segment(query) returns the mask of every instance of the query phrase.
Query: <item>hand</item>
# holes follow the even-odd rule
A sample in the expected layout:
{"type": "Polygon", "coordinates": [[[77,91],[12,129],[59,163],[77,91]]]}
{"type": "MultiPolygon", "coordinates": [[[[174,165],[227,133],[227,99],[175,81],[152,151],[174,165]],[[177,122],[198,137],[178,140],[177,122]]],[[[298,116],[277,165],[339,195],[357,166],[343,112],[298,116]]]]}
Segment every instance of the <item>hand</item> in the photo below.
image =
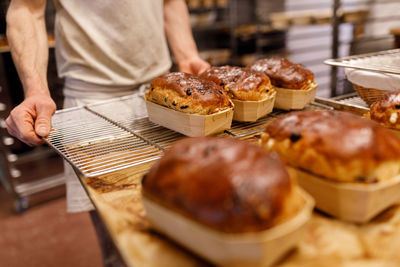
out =
{"type": "Polygon", "coordinates": [[[45,94],[36,94],[28,97],[19,105],[12,110],[6,121],[6,123],[9,134],[15,137],[30,146],[36,146],[44,143],[40,137],[45,137],[49,134],[51,126],[51,118],[56,109],[56,105],[49,95],[45,94]]]}
{"type": "Polygon", "coordinates": [[[201,73],[210,68],[210,64],[199,57],[198,56],[178,63],[179,69],[179,71],[188,73],[196,75],[202,74],[201,73]]]}

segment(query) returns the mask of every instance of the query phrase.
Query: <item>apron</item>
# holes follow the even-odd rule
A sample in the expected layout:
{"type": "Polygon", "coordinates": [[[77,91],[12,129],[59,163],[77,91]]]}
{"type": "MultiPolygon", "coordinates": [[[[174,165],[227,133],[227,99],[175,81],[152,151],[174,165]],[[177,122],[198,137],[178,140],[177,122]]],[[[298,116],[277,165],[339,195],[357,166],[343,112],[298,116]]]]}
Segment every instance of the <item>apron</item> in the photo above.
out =
{"type": "MultiPolygon", "coordinates": [[[[145,105],[145,101],[143,97],[147,86],[143,85],[140,88],[133,91],[118,92],[108,93],[93,93],[92,95],[88,94],[84,97],[80,97],[78,98],[70,96],[65,96],[64,103],[64,108],[68,108],[73,107],[96,103],[116,97],[119,97],[132,94],[132,92],[134,96],[133,100],[135,112],[134,113],[134,117],[142,117],[148,114],[145,105]]],[[[70,164],[66,161],[64,161],[64,172],[66,184],[67,212],[80,212],[94,210],[94,207],[82,185],[70,164]]]]}

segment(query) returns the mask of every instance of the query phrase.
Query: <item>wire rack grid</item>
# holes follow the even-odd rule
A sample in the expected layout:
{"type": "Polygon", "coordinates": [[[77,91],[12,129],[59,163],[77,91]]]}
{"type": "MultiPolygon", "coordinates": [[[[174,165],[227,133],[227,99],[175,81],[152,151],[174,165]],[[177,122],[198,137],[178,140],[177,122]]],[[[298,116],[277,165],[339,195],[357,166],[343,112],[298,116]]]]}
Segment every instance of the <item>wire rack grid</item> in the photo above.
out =
{"type": "MultiPolygon", "coordinates": [[[[162,156],[163,152],[167,149],[176,141],[184,137],[183,135],[153,123],[148,120],[146,108],[136,105],[143,105],[144,101],[140,96],[134,95],[110,100],[85,106],[57,111],[52,120],[53,129],[45,141],[63,157],[84,177],[94,177],[156,160],[162,156]]],[[[279,110],[275,110],[267,116],[251,123],[233,122],[231,128],[218,136],[227,136],[257,142],[260,133],[268,122],[277,116],[286,112],[279,110]]],[[[314,102],[306,109],[324,109],[331,108],[314,102]]]]}
{"type": "Polygon", "coordinates": [[[82,174],[86,177],[91,177],[138,165],[144,163],[155,160],[162,155],[162,150],[155,146],[151,146],[146,141],[139,137],[128,132],[122,128],[105,120],[83,107],[57,111],[52,120],[52,131],[45,141],[62,156],[82,174]]]}

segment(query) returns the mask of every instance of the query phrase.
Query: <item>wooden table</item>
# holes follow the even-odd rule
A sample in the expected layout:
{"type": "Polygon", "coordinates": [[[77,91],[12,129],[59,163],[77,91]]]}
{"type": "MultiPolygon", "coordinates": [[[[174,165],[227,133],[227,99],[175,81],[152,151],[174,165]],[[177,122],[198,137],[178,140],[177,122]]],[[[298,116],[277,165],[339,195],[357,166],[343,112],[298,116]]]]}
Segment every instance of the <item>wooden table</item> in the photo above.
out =
{"type": "MultiPolygon", "coordinates": [[[[141,201],[141,177],[150,167],[152,163],[148,163],[140,166],[93,178],[81,178],[93,202],[100,214],[124,260],[128,266],[205,266],[210,265],[157,233],[151,231],[141,201]]],[[[309,224],[305,236],[296,247],[275,266],[286,267],[340,266],[351,267],[400,266],[400,206],[395,206],[384,212],[369,223],[364,225],[359,225],[343,222],[317,212],[315,212],[309,224]]]]}

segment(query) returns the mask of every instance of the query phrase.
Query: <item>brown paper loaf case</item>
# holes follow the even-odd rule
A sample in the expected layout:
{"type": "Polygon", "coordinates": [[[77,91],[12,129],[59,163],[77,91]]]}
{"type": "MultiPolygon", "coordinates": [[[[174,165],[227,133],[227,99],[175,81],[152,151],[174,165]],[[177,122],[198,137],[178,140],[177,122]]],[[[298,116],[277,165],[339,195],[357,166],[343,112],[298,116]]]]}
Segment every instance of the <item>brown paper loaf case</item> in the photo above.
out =
{"type": "Polygon", "coordinates": [[[152,81],[150,89],[146,94],[146,100],[175,110],[190,114],[205,115],[213,114],[233,107],[228,96],[219,86],[212,82],[190,74],[178,72],[172,72],[156,78],[152,81]]]}
{"type": "Polygon", "coordinates": [[[243,233],[264,230],[272,227],[293,217],[303,205],[302,199],[294,193],[294,186],[284,165],[279,159],[278,154],[266,152],[262,147],[231,138],[211,137],[185,138],[174,144],[152,168],[142,181],[142,191],[144,196],[161,205],[190,219],[214,230],[226,233],[243,233]]]}
{"type": "Polygon", "coordinates": [[[400,139],[389,130],[372,121],[347,112],[331,111],[301,111],[286,114],[275,119],[267,126],[262,138],[262,143],[268,150],[278,152],[283,160],[292,166],[302,169],[331,180],[349,182],[376,182],[394,177],[400,173],[400,139]]]}

